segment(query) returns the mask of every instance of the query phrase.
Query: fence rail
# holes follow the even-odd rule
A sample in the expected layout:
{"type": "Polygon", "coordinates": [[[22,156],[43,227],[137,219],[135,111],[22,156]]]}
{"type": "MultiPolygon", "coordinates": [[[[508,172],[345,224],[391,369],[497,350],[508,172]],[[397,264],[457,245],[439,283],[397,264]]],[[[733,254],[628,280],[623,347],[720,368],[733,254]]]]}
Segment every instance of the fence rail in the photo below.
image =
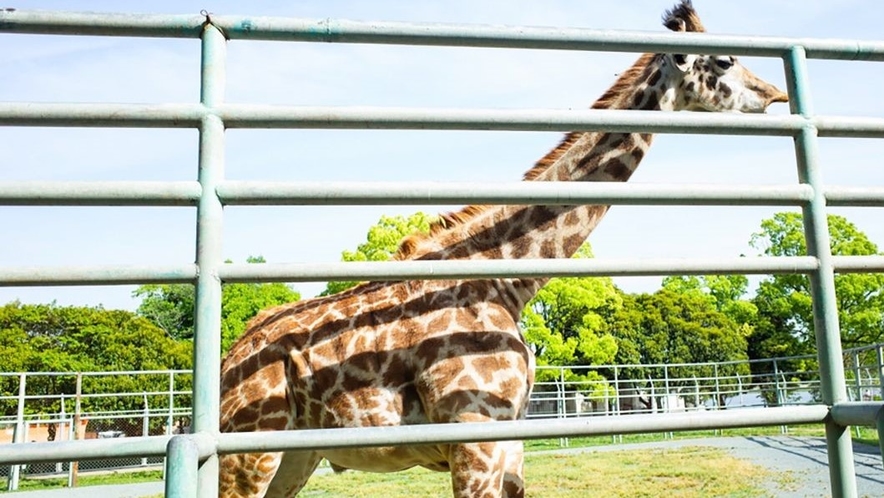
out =
{"type": "MultiPolygon", "coordinates": [[[[53,285],[152,282],[194,282],[197,288],[193,417],[194,435],[177,437],[170,446],[168,496],[217,496],[218,454],[226,452],[545,437],[793,423],[825,423],[832,495],[840,498],[857,496],[848,424],[884,425],[881,404],[850,404],[843,367],[833,278],[835,271],[881,271],[883,257],[835,258],[830,254],[826,217],[827,192],[820,176],[817,152],[817,137],[884,137],[884,119],[817,116],[812,113],[806,64],[808,58],[884,61],[884,42],[667,34],[567,29],[232,17],[34,12],[0,9],[0,33],[11,33],[200,38],[202,50],[201,103],[144,105],[0,103],[0,126],[187,127],[200,130],[199,190],[191,183],[126,186],[117,194],[105,187],[69,195],[58,192],[58,185],[31,185],[28,195],[10,194],[10,186],[0,187],[2,203],[17,205],[43,202],[35,199],[46,193],[54,203],[165,205],[179,202],[197,207],[197,265],[63,268],[0,268],[0,285],[53,285]],[[569,419],[553,424],[536,421],[490,424],[242,434],[218,434],[221,281],[367,279],[482,277],[509,275],[634,275],[735,272],[746,273],[797,272],[810,274],[820,377],[820,404],[783,408],[569,419]],[[299,265],[271,265],[258,269],[222,264],[221,241],[225,183],[223,177],[224,131],[233,127],[272,128],[592,130],[769,135],[793,136],[801,188],[791,200],[802,207],[809,255],[803,258],[625,262],[486,262],[484,267],[449,265],[322,266],[316,270],[299,265]],[[792,116],[688,115],[634,111],[515,111],[237,106],[222,102],[227,40],[256,40],[525,48],[536,49],[702,53],[778,57],[784,59],[792,116]]],[[[13,450],[0,446],[0,463],[130,456],[162,456],[169,435],[125,441],[107,440],[20,444],[13,450]]],[[[828,192],[834,203],[881,206],[881,189],[836,189],[828,192]]],[[[265,187],[252,184],[250,192],[226,190],[230,200],[253,201],[265,187]]],[[[664,202],[694,204],[690,192],[676,191],[664,202]]],[[[291,192],[268,189],[280,204],[295,200],[291,192]]],[[[751,203],[752,194],[729,200],[729,193],[711,201],[751,203]]],[[[615,204],[622,190],[599,190],[615,204]]],[[[646,193],[651,205],[667,195],[646,193]]]]}

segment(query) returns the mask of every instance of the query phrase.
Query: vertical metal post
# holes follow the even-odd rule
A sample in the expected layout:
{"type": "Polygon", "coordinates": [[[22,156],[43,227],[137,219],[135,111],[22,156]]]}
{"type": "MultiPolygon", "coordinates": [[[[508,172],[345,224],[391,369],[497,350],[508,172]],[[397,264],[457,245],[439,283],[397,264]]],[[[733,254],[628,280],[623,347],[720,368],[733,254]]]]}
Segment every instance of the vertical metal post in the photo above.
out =
{"type": "Polygon", "coordinates": [[[861,376],[859,354],[855,351],[852,356],[853,364],[854,378],[854,382],[856,390],[856,394],[855,401],[863,401],[862,396],[862,381],[861,376]]]}
{"type": "MultiPolygon", "coordinates": [[[[821,375],[821,389],[822,401],[829,406],[847,401],[834,280],[834,270],[830,247],[825,200],[817,150],[817,129],[809,123],[794,137],[799,181],[813,188],[814,196],[802,209],[808,255],[816,257],[819,262],[819,268],[809,275],[813,306],[814,330],[821,375]]],[[[857,496],[852,446],[849,431],[830,420],[826,422],[826,435],[832,496],[836,498],[849,498],[857,496]]],[[[804,47],[793,47],[784,57],[791,112],[806,117],[812,116],[805,52],[804,47]]]]}
{"type": "MultiPolygon", "coordinates": [[[[199,181],[202,187],[202,194],[197,209],[196,261],[199,268],[196,291],[194,353],[193,432],[213,435],[219,433],[221,284],[218,274],[219,267],[222,262],[222,205],[216,194],[216,186],[223,180],[224,158],[224,124],[218,116],[208,112],[199,127],[199,181]]],[[[208,16],[202,33],[201,72],[201,103],[210,110],[223,101],[225,83],[226,39],[220,30],[211,24],[208,16]]],[[[218,493],[218,455],[212,455],[199,466],[199,497],[216,497],[218,493]]],[[[173,475],[167,475],[167,479],[178,479],[173,475]]],[[[174,471],[177,467],[171,464],[170,469],[174,471]]]]}
{"type": "MultiPolygon", "coordinates": [[[[65,395],[61,393],[60,400],[60,407],[59,420],[58,427],[56,433],[56,440],[61,441],[65,441],[66,423],[65,395]]],[[[56,473],[61,473],[63,470],[63,462],[56,462],[56,473]]]]}
{"type": "Polygon", "coordinates": [[[197,443],[189,436],[174,436],[167,445],[167,457],[165,487],[165,498],[197,498],[198,492],[199,453],[197,443]]]}
{"type": "Polygon", "coordinates": [[[884,400],[884,351],[881,344],[876,346],[876,356],[877,362],[876,369],[878,374],[879,386],[881,400],[884,400]]]}
{"type": "MultiPolygon", "coordinates": [[[[142,436],[146,437],[150,435],[149,430],[149,421],[150,413],[149,406],[148,397],[145,393],[143,396],[144,405],[143,403],[142,433],[142,436]]],[[[148,462],[148,457],[142,457],[141,462],[141,466],[147,466],[148,462]]]]}
{"type": "MultiPolygon", "coordinates": [[[[16,421],[13,434],[13,444],[23,443],[25,434],[24,419],[24,414],[26,390],[26,373],[21,373],[19,377],[19,389],[17,403],[17,410],[16,421]]],[[[9,479],[7,487],[8,491],[17,491],[19,482],[21,470],[21,465],[13,465],[10,469],[9,479]]]]}
{"type": "MultiPolygon", "coordinates": [[[[73,435],[76,440],[79,436],[82,395],[82,373],[78,372],[76,377],[75,408],[73,420],[74,430],[73,435]]],[[[70,462],[69,480],[69,487],[76,487],[78,483],[79,461],[70,462]]]]}

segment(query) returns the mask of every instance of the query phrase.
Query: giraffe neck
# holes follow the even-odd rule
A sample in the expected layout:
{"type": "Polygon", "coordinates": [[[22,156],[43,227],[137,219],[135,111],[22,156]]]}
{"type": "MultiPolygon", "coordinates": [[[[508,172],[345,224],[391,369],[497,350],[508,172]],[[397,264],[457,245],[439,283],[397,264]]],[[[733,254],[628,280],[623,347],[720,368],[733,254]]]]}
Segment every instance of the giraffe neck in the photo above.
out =
{"type": "MultiPolygon", "coordinates": [[[[430,236],[405,239],[397,259],[497,259],[568,258],[575,254],[609,208],[605,205],[573,206],[542,205],[528,206],[504,205],[487,207],[470,206],[457,213],[446,215],[431,231],[430,236]]],[[[525,174],[525,181],[627,181],[637,167],[650,145],[653,135],[641,133],[573,132],[525,174]]],[[[658,56],[646,53],[592,106],[596,109],[672,110],[672,97],[664,90],[671,87],[671,79],[658,56]]],[[[549,279],[501,279],[499,293],[504,296],[514,316],[518,316],[525,305],[549,279]]]]}

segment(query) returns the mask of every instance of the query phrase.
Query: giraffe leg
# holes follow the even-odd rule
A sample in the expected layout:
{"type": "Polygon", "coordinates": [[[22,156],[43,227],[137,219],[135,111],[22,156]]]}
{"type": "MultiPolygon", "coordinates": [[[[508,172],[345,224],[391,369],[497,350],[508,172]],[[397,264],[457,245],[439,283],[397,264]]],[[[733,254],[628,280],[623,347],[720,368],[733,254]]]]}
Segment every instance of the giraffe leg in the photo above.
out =
{"type": "Polygon", "coordinates": [[[291,498],[297,495],[304,486],[319,464],[321,457],[314,451],[291,451],[284,453],[278,469],[266,493],[265,498],[291,498]]]}
{"type": "Polygon", "coordinates": [[[525,494],[525,487],[523,461],[523,441],[509,441],[498,443],[504,447],[505,461],[504,466],[503,489],[502,496],[506,498],[524,498],[525,494]]]}
{"type": "Polygon", "coordinates": [[[229,498],[264,497],[270,484],[273,479],[282,458],[282,453],[252,453],[248,454],[242,454],[222,455],[220,462],[219,485],[219,498],[229,498]]]}
{"type": "Polygon", "coordinates": [[[454,498],[496,498],[501,497],[504,478],[504,465],[506,458],[503,444],[491,442],[482,443],[466,443],[451,445],[449,463],[451,470],[452,487],[454,498]]]}

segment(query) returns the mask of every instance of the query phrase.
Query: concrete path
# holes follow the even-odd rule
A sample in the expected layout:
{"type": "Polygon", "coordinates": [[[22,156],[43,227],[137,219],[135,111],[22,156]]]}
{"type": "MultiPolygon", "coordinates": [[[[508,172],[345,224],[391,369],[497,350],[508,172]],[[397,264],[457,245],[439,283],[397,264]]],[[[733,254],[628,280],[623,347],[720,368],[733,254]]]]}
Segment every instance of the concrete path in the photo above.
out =
{"type": "MultiPolygon", "coordinates": [[[[829,496],[829,478],[825,442],[822,438],[782,436],[755,436],[751,437],[728,437],[695,439],[555,450],[549,453],[620,451],[697,446],[715,447],[725,449],[733,455],[769,469],[782,479],[773,479],[764,484],[771,497],[783,498],[817,498],[829,496]]],[[[101,486],[72,489],[58,489],[0,494],[0,498],[140,498],[163,493],[163,482],[125,485],[101,486]]],[[[854,443],[855,464],[858,495],[862,498],[879,498],[884,496],[884,467],[877,447],[854,443]]]]}

